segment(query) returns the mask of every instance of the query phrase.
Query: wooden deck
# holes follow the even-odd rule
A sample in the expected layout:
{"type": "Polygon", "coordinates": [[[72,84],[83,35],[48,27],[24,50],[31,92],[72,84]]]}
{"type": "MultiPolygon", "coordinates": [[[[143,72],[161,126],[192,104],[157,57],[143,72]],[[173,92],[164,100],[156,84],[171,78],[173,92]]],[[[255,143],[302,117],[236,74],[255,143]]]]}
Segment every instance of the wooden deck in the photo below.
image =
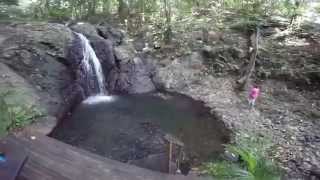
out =
{"type": "Polygon", "coordinates": [[[200,180],[200,178],[196,177],[163,174],[123,163],[105,158],[77,148],[43,135],[31,132],[23,132],[18,135],[11,135],[4,139],[1,143],[7,145],[13,146],[26,152],[29,157],[18,178],[18,180],[200,180]]]}

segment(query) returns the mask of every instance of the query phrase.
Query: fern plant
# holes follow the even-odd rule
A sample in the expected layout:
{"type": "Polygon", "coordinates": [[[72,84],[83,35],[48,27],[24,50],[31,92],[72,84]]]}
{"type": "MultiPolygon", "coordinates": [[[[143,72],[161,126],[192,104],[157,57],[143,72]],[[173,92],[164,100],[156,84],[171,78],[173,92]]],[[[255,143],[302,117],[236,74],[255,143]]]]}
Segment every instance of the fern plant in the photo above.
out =
{"type": "Polygon", "coordinates": [[[0,137],[4,135],[9,131],[18,128],[20,128],[31,123],[37,118],[42,116],[42,112],[38,110],[33,106],[25,106],[12,104],[8,104],[5,99],[7,96],[12,95],[12,92],[6,92],[0,94],[0,137]]]}
{"type": "Polygon", "coordinates": [[[241,142],[235,145],[227,145],[226,148],[227,151],[239,157],[239,162],[232,162],[228,160],[224,160],[217,162],[206,163],[204,166],[205,173],[206,173],[212,176],[216,179],[228,180],[280,180],[281,174],[280,170],[277,166],[273,161],[266,158],[266,152],[263,146],[260,142],[255,140],[251,141],[251,145],[245,145],[249,143],[247,139],[243,144],[241,142]]]}
{"type": "Polygon", "coordinates": [[[16,106],[12,105],[14,106],[9,106],[8,110],[10,119],[8,120],[11,122],[9,126],[9,129],[20,128],[24,126],[33,122],[36,118],[41,116],[42,115],[40,111],[36,110],[37,109],[33,106],[16,106]]]}

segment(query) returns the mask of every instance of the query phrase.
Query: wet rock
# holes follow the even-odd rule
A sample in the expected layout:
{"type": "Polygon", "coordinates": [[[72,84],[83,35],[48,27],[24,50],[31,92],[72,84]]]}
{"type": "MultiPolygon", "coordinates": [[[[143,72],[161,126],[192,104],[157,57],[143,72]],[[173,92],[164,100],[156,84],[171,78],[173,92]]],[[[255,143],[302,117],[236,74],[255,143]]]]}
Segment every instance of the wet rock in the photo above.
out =
{"type": "Polygon", "coordinates": [[[80,33],[84,35],[90,39],[90,37],[94,36],[99,37],[98,32],[95,26],[88,23],[84,23],[80,22],[76,24],[75,24],[70,27],[73,31],[80,33]]]}
{"type": "Polygon", "coordinates": [[[114,50],[116,59],[122,64],[126,64],[127,63],[131,60],[132,60],[135,55],[135,52],[133,48],[129,45],[123,45],[121,46],[115,47],[114,50]]]}
{"type": "Polygon", "coordinates": [[[66,91],[69,95],[67,99],[69,103],[70,104],[74,104],[71,102],[75,101],[74,97],[80,97],[80,101],[91,94],[92,92],[96,92],[97,90],[97,85],[95,81],[88,74],[86,69],[83,65],[82,61],[84,57],[83,58],[83,53],[78,53],[83,51],[82,43],[80,38],[76,34],[74,40],[70,43],[68,55],[67,57],[70,70],[73,75],[75,82],[74,84],[70,84],[66,89],[66,91]],[[82,97],[79,95],[83,95],[82,97]]]}
{"type": "Polygon", "coordinates": [[[90,40],[90,42],[96,54],[102,65],[105,75],[105,77],[107,77],[111,69],[115,67],[116,65],[115,57],[113,47],[111,40],[108,40],[97,37],[92,37],[90,40]]]}
{"type": "Polygon", "coordinates": [[[115,55],[117,63],[117,68],[112,69],[108,78],[108,87],[111,92],[130,93],[134,94],[135,93],[144,93],[154,91],[155,87],[153,83],[151,78],[152,74],[150,66],[152,66],[147,59],[142,59],[145,57],[139,57],[135,55],[134,48],[128,45],[123,45],[121,46],[115,47],[115,55]]]}
{"type": "MultiPolygon", "coordinates": [[[[123,37],[115,32],[118,32],[114,29],[110,27],[99,26],[98,29],[95,26],[88,23],[78,23],[72,26],[71,25],[71,29],[76,32],[81,33],[86,36],[89,40],[91,45],[95,52],[102,65],[104,70],[105,76],[108,76],[111,69],[115,67],[116,64],[113,50],[113,46],[114,40],[118,38],[122,38],[123,37]],[[108,33],[110,34],[105,34],[108,33]]],[[[79,59],[79,57],[70,57],[73,59],[79,59]]],[[[79,47],[75,52],[79,52],[79,47]]],[[[74,42],[75,45],[80,42],[74,42]]],[[[72,54],[72,56],[77,56],[76,54],[72,54]]]]}
{"type": "Polygon", "coordinates": [[[105,24],[106,25],[101,25],[97,26],[98,34],[106,39],[110,40],[113,44],[114,46],[118,46],[118,45],[122,44],[124,38],[124,34],[121,30],[117,29],[114,28],[109,25],[105,24]]]}

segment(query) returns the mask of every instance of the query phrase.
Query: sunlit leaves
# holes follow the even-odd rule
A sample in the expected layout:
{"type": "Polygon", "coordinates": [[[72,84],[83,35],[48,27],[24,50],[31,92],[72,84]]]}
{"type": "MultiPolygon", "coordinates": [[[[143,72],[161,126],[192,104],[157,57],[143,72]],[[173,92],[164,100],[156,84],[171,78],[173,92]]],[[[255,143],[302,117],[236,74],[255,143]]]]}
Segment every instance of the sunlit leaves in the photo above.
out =
{"type": "Polygon", "coordinates": [[[216,179],[242,180],[280,180],[281,174],[280,170],[272,160],[267,158],[267,153],[270,149],[272,147],[268,141],[264,139],[253,136],[244,136],[242,135],[237,138],[237,143],[234,145],[227,145],[226,150],[231,153],[236,157],[240,157],[237,162],[228,160],[228,159],[216,162],[206,163],[203,168],[205,173],[211,175],[216,179]]]}

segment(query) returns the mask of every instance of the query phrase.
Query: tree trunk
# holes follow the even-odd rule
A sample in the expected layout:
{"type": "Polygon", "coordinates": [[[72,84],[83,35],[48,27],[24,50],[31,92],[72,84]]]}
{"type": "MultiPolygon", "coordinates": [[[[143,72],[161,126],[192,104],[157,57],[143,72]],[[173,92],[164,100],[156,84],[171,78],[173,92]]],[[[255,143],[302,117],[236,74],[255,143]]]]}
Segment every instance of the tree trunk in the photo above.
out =
{"type": "Polygon", "coordinates": [[[96,0],[91,0],[87,3],[89,3],[88,6],[88,12],[87,16],[94,15],[95,15],[96,11],[96,0]]]}
{"type": "Polygon", "coordinates": [[[237,81],[238,87],[241,91],[242,90],[246,87],[251,76],[254,70],[256,62],[256,58],[258,53],[259,43],[259,28],[257,27],[255,32],[253,32],[250,36],[250,45],[249,50],[250,60],[248,66],[246,67],[245,68],[243,76],[239,79],[237,81]]]}
{"type": "Polygon", "coordinates": [[[49,13],[49,4],[47,0],[42,0],[40,1],[39,10],[40,16],[41,18],[45,18],[48,17],[49,13]]]}
{"type": "Polygon", "coordinates": [[[107,15],[111,14],[110,10],[111,6],[111,0],[104,0],[103,3],[103,13],[107,15]]]}
{"type": "Polygon", "coordinates": [[[164,40],[166,44],[169,44],[171,41],[172,36],[171,21],[171,7],[170,0],[163,0],[164,4],[164,10],[166,21],[165,20],[165,25],[164,40]]]}
{"type": "Polygon", "coordinates": [[[127,2],[124,1],[126,0],[118,0],[119,3],[118,12],[120,19],[120,20],[123,24],[127,18],[128,20],[129,12],[129,8],[127,2]]]}

